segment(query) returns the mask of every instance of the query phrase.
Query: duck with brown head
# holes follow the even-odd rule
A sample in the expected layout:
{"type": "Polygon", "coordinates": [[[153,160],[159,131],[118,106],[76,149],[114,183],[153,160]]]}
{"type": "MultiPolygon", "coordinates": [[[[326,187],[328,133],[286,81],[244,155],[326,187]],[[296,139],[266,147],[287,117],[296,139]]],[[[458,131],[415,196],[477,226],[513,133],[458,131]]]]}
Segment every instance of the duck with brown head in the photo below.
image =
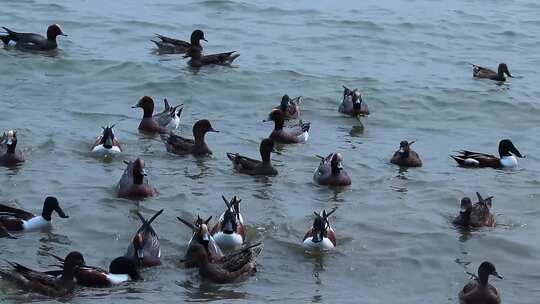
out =
{"type": "Polygon", "coordinates": [[[3,136],[2,146],[5,147],[5,154],[0,156],[0,166],[13,167],[19,165],[25,161],[24,157],[21,151],[17,149],[17,145],[18,141],[17,132],[13,130],[8,130],[10,131],[5,132],[3,136]]]}
{"type": "Polygon", "coordinates": [[[417,141],[409,142],[405,140],[400,142],[400,146],[399,150],[395,152],[390,161],[393,164],[397,165],[401,167],[422,167],[422,162],[417,152],[413,151],[410,146],[417,141]]]}
{"type": "Polygon", "coordinates": [[[156,34],[156,37],[161,41],[154,40],[150,40],[155,43],[157,47],[160,54],[180,54],[185,53],[188,49],[192,48],[199,49],[201,52],[203,49],[200,43],[201,40],[208,42],[205,38],[204,34],[202,30],[194,30],[191,35],[190,42],[185,41],[168,37],[162,35],[156,34]]]}
{"type": "MultiPolygon", "coordinates": [[[[223,257],[223,253],[217,244],[214,239],[210,234],[208,227],[209,223],[212,218],[212,216],[205,220],[204,220],[199,215],[193,224],[179,217],[176,218],[187,226],[192,229],[192,236],[188,244],[188,249],[196,244],[202,245],[205,249],[208,256],[210,262],[214,262],[221,259],[223,257]]],[[[196,266],[194,262],[193,257],[191,257],[186,254],[186,255],[183,261],[186,268],[190,268],[196,266]]]]}
{"type": "Polygon", "coordinates": [[[154,100],[148,96],[144,96],[131,108],[143,108],[143,117],[139,125],[138,130],[142,133],[152,135],[166,133],[178,127],[180,120],[179,116],[183,108],[178,109],[181,105],[171,107],[166,99],[164,100],[165,106],[165,110],[161,113],[154,115],[154,100]]]}
{"type": "Polygon", "coordinates": [[[136,262],[139,267],[150,267],[160,265],[161,263],[160,259],[161,255],[161,251],[159,237],[151,225],[152,223],[164,210],[162,208],[147,221],[138,211],[137,214],[142,223],[141,227],[137,231],[134,236],[125,256],[130,259],[136,262]]]}
{"type": "Polygon", "coordinates": [[[462,288],[458,295],[460,304],[500,304],[501,300],[500,293],[495,287],[488,283],[489,276],[492,275],[502,280],[502,276],[499,275],[495,267],[492,263],[485,261],[478,267],[478,275],[468,273],[473,279],[462,288]]]}
{"type": "Polygon", "coordinates": [[[505,73],[508,77],[513,77],[510,73],[506,64],[504,63],[500,63],[496,72],[490,69],[486,68],[474,64],[470,64],[473,66],[473,78],[488,79],[502,82],[506,81],[505,73]]]}
{"type": "Polygon", "coordinates": [[[313,178],[316,183],[320,185],[331,186],[347,186],[351,184],[351,180],[348,174],[344,169],[343,164],[343,158],[341,154],[337,152],[328,155],[328,157],[316,156],[322,160],[314,173],[313,178]]]}
{"type": "Polygon", "coordinates": [[[299,96],[292,99],[287,95],[285,94],[282,98],[280,105],[276,107],[274,107],[274,109],[278,109],[282,111],[285,115],[285,120],[297,119],[299,118],[300,110],[300,105],[302,102],[302,96],[299,96]]]}
{"type": "Polygon", "coordinates": [[[63,32],[58,24],[53,24],[48,27],[47,33],[47,37],[38,34],[32,33],[22,33],[13,31],[5,27],[2,27],[8,35],[0,35],[0,40],[2,40],[5,45],[8,45],[10,41],[16,42],[16,47],[22,50],[41,51],[47,51],[52,50],[57,48],[57,42],[56,40],[57,36],[67,36],[63,32]]]}
{"type": "Polygon", "coordinates": [[[194,125],[192,130],[194,139],[184,137],[171,133],[162,137],[165,142],[165,145],[168,152],[179,155],[187,155],[191,154],[197,156],[201,156],[205,155],[212,154],[212,152],[207,145],[205,141],[205,137],[206,133],[211,132],[219,132],[212,127],[211,123],[208,120],[204,119],[196,122],[194,125]]]}
{"type": "Polygon", "coordinates": [[[118,196],[122,198],[135,199],[143,199],[154,195],[154,190],[148,181],[147,174],[144,168],[145,164],[143,160],[138,157],[135,161],[131,162],[124,162],[127,166],[117,186],[118,190],[118,196]]]}
{"type": "Polygon", "coordinates": [[[243,156],[237,153],[227,153],[228,157],[232,162],[236,171],[246,174],[250,175],[265,176],[274,176],[278,174],[277,170],[273,167],[271,161],[271,156],[270,158],[272,152],[277,153],[274,149],[274,143],[272,139],[266,138],[261,141],[260,148],[260,153],[262,161],[261,160],[257,160],[243,156]]]}
{"type": "Polygon", "coordinates": [[[285,115],[282,111],[278,109],[274,109],[269,115],[267,119],[262,122],[274,121],[274,128],[269,138],[278,143],[285,144],[304,143],[308,140],[309,136],[310,123],[300,120],[298,124],[292,125],[287,127],[284,125],[285,121],[285,115]]]}

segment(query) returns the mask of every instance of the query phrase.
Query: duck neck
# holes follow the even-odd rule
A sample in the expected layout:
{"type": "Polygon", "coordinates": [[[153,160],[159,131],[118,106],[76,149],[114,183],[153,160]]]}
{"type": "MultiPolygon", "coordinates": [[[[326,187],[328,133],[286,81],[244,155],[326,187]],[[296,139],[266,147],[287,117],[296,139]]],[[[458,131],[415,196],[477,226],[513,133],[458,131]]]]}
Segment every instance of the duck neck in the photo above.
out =
{"type": "Polygon", "coordinates": [[[332,165],[331,167],[331,171],[332,175],[339,175],[341,171],[341,169],[336,165],[332,165]]]}
{"type": "Polygon", "coordinates": [[[480,271],[478,278],[479,283],[483,286],[487,286],[488,284],[489,273],[481,272],[480,271]]]}
{"type": "Polygon", "coordinates": [[[261,155],[262,163],[266,165],[270,165],[271,163],[271,158],[270,160],[271,152],[265,151],[261,151],[261,155]]]}
{"type": "Polygon", "coordinates": [[[194,140],[196,145],[205,144],[205,132],[195,132],[193,133],[194,137],[194,140]]]}
{"type": "Polygon", "coordinates": [[[279,120],[275,120],[275,125],[274,130],[278,131],[283,129],[284,125],[284,121],[280,119],[279,120]]]}
{"type": "Polygon", "coordinates": [[[140,174],[134,174],[133,177],[133,183],[137,185],[139,185],[143,184],[144,176],[140,174]]]}
{"type": "Polygon", "coordinates": [[[75,272],[75,268],[73,267],[64,267],[61,278],[60,279],[63,283],[64,281],[65,286],[72,286],[74,285],[73,281],[74,281],[75,272]]]}
{"type": "Polygon", "coordinates": [[[7,150],[6,153],[9,154],[14,154],[16,149],[16,142],[11,143],[13,144],[7,146],[7,150]]]}
{"type": "Polygon", "coordinates": [[[471,212],[469,209],[468,211],[464,212],[461,213],[462,224],[465,225],[469,225],[470,222],[471,212]]]}
{"type": "Polygon", "coordinates": [[[150,118],[152,117],[154,108],[153,105],[144,107],[143,109],[144,113],[143,117],[146,118],[150,118]]]}

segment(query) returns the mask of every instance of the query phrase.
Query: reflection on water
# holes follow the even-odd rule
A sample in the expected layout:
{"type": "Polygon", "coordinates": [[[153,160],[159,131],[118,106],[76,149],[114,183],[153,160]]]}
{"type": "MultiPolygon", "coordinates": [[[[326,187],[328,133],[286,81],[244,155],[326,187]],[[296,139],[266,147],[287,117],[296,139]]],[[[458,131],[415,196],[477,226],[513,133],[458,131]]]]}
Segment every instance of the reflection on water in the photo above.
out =
{"type": "Polygon", "coordinates": [[[349,132],[350,136],[354,137],[358,137],[363,134],[364,130],[364,126],[361,121],[358,121],[359,124],[357,125],[352,126],[351,130],[349,132]]]}
{"type": "MultiPolygon", "coordinates": [[[[223,286],[215,284],[202,280],[195,282],[189,279],[182,282],[177,281],[176,284],[182,288],[188,299],[187,302],[213,301],[226,299],[229,300],[234,300],[247,299],[250,295],[244,292],[238,292],[231,289],[234,285],[223,286]]],[[[201,277],[197,275],[198,279],[201,277]]]]}

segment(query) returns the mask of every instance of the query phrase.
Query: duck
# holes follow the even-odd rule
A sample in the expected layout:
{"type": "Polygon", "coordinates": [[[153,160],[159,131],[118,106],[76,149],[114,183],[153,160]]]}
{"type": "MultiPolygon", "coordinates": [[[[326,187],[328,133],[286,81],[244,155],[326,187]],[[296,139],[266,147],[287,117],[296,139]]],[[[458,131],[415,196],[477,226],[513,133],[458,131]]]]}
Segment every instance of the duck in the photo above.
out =
{"type": "Polygon", "coordinates": [[[342,102],[339,106],[338,110],[339,112],[353,117],[366,116],[370,114],[367,104],[363,101],[360,93],[358,89],[351,90],[345,86],[343,86],[344,89],[342,102]]]}
{"type": "Polygon", "coordinates": [[[393,164],[397,165],[401,167],[422,167],[422,162],[417,152],[413,151],[410,146],[417,141],[408,142],[407,140],[400,141],[400,146],[399,150],[394,153],[390,161],[393,164]]]}
{"type": "Polygon", "coordinates": [[[171,132],[167,135],[162,137],[165,143],[166,149],[168,152],[178,155],[187,155],[191,154],[197,156],[212,154],[212,152],[207,145],[205,141],[205,135],[209,132],[220,132],[214,129],[208,119],[202,119],[195,123],[192,130],[194,139],[182,137],[171,132]]]}
{"type": "Polygon", "coordinates": [[[222,258],[228,262],[226,264],[222,261],[216,262],[211,262],[203,245],[199,244],[195,244],[188,248],[188,255],[192,257],[196,266],[199,268],[199,275],[204,279],[214,283],[223,284],[238,282],[246,279],[257,271],[256,266],[256,259],[262,251],[263,247],[263,243],[257,243],[242,249],[228,255],[222,258]]]}
{"type": "Polygon", "coordinates": [[[5,153],[0,156],[0,165],[8,167],[13,167],[19,165],[25,161],[25,159],[21,151],[17,147],[18,140],[17,135],[17,131],[11,130],[4,133],[2,145],[4,148],[1,150],[5,149],[5,153]]]}
{"type": "MultiPolygon", "coordinates": [[[[192,230],[192,236],[188,244],[188,248],[195,244],[199,244],[204,246],[210,262],[213,262],[219,260],[224,256],[220,248],[210,233],[208,227],[212,216],[205,220],[204,220],[198,215],[196,220],[192,223],[177,216],[178,220],[183,223],[187,226],[192,230]]],[[[183,261],[186,268],[196,267],[192,257],[186,255],[183,261]]]]}
{"type": "Polygon", "coordinates": [[[300,109],[300,105],[302,102],[302,96],[299,96],[292,99],[286,94],[282,96],[282,98],[281,102],[279,106],[274,107],[274,109],[278,109],[282,111],[285,115],[285,120],[299,119],[300,109]]]}
{"type": "Polygon", "coordinates": [[[242,200],[235,196],[229,202],[223,195],[222,198],[227,208],[221,215],[218,222],[213,227],[211,230],[211,235],[222,250],[234,250],[240,248],[245,242],[245,229],[243,217],[239,209],[239,204],[242,200]]]}
{"type": "Polygon", "coordinates": [[[0,276],[17,284],[23,289],[50,297],[63,297],[71,294],[75,287],[75,274],[78,267],[84,266],[85,263],[84,258],[80,252],[73,251],[66,256],[61,274],[58,276],[34,270],[31,269],[18,263],[7,261],[11,269],[0,269],[0,276]]]}
{"type": "Polygon", "coordinates": [[[92,147],[91,151],[95,153],[118,153],[123,152],[119,141],[115,136],[113,129],[116,125],[114,124],[110,126],[102,127],[103,130],[102,133],[96,140],[92,147]]]}
{"type": "Polygon", "coordinates": [[[171,107],[165,99],[165,110],[157,116],[153,116],[154,108],[154,102],[152,98],[148,96],[143,96],[136,105],[133,105],[132,108],[142,108],[144,113],[141,121],[139,125],[138,130],[142,133],[151,135],[156,134],[163,134],[169,132],[170,129],[176,129],[179,124],[179,115],[183,109],[180,109],[178,113],[176,110],[180,106],[171,107]]]}
{"type": "Polygon", "coordinates": [[[278,171],[273,167],[271,162],[270,155],[272,152],[277,153],[274,149],[274,141],[268,138],[266,138],[261,141],[260,146],[260,153],[262,161],[250,158],[243,156],[238,153],[227,153],[227,157],[230,159],[234,166],[235,170],[241,173],[257,176],[274,176],[278,174],[278,171]]]}
{"type": "Polygon", "coordinates": [[[478,271],[478,276],[472,273],[468,273],[473,279],[466,284],[458,294],[460,304],[500,304],[501,300],[500,293],[495,287],[488,283],[489,276],[491,275],[500,279],[504,279],[498,273],[494,265],[491,262],[485,261],[480,264],[478,271]]]}
{"type": "Polygon", "coordinates": [[[171,106],[166,98],[164,100],[164,111],[154,116],[157,120],[158,124],[169,130],[176,130],[180,123],[180,116],[183,110],[183,103],[176,106],[171,106]]]}
{"type": "Polygon", "coordinates": [[[315,219],[312,226],[306,233],[303,239],[302,245],[304,249],[309,250],[328,250],[333,249],[336,245],[336,237],[333,228],[332,228],[328,219],[338,208],[333,208],[328,214],[325,209],[321,213],[314,212],[315,216],[315,219]]]}
{"type": "Polygon", "coordinates": [[[52,215],[53,211],[57,213],[60,218],[70,218],[61,208],[57,198],[49,195],[44,201],[41,215],[35,215],[30,212],[0,204],[0,226],[2,226],[8,231],[23,231],[25,232],[34,231],[49,227],[52,222],[52,215]]]}
{"type": "Polygon", "coordinates": [[[141,199],[153,196],[155,191],[148,181],[147,174],[144,168],[145,164],[143,160],[138,158],[134,161],[129,161],[131,162],[123,161],[127,166],[117,186],[118,192],[118,197],[132,199],[141,199]]]}
{"type": "MultiPolygon", "coordinates": [[[[100,288],[110,287],[131,281],[138,281],[142,279],[138,268],[135,262],[131,259],[121,256],[123,257],[118,257],[111,261],[108,271],[99,267],[89,266],[85,264],[76,268],[75,275],[75,279],[78,285],[87,287],[100,288]]],[[[66,260],[53,254],[49,253],[47,254],[58,260],[62,267],[66,260]]],[[[46,271],[47,274],[59,276],[61,275],[61,271],[46,271]]]]}
{"type": "Polygon", "coordinates": [[[479,192],[475,192],[479,201],[473,205],[471,199],[467,197],[462,198],[460,205],[461,209],[459,215],[454,219],[453,223],[458,226],[467,227],[495,227],[495,219],[493,215],[490,210],[492,206],[492,200],[493,196],[485,198],[482,197],[479,192]]]}
{"type": "Polygon", "coordinates": [[[203,49],[200,43],[201,39],[202,41],[209,42],[205,39],[204,32],[198,29],[193,31],[190,38],[190,42],[172,38],[158,34],[155,34],[160,41],[156,40],[150,40],[155,43],[158,49],[158,52],[164,54],[180,54],[185,53],[191,48],[195,48],[201,50],[203,49]]]}
{"type": "Polygon", "coordinates": [[[470,64],[473,66],[473,77],[475,78],[495,80],[496,81],[502,82],[506,81],[505,73],[508,77],[513,77],[510,73],[506,64],[501,62],[498,66],[497,72],[494,71],[490,69],[486,68],[474,64],[470,64]]]}
{"type": "Polygon", "coordinates": [[[335,186],[346,186],[351,185],[351,179],[347,173],[344,169],[343,164],[343,158],[341,154],[336,152],[330,154],[326,157],[316,156],[321,159],[321,162],[317,168],[314,173],[313,178],[316,183],[320,185],[335,186]]]}
{"type": "Polygon", "coordinates": [[[201,50],[197,48],[190,48],[183,57],[186,58],[190,58],[187,64],[191,67],[195,68],[199,68],[203,66],[210,65],[231,65],[235,59],[239,57],[241,54],[235,51],[208,55],[203,55],[201,50]]]}
{"type": "Polygon", "coordinates": [[[58,45],[56,40],[58,36],[68,36],[64,34],[61,28],[58,24],[53,24],[48,27],[46,37],[39,34],[31,33],[24,33],[16,32],[11,30],[6,27],[2,27],[5,31],[7,35],[0,35],[0,38],[7,47],[10,41],[16,42],[15,47],[22,50],[43,51],[48,51],[56,49],[58,45]]]}
{"type": "Polygon", "coordinates": [[[482,168],[507,169],[517,168],[518,162],[516,157],[524,158],[515,146],[510,139],[504,139],[499,142],[498,152],[499,150],[499,157],[492,155],[465,150],[457,151],[458,155],[450,155],[458,164],[459,166],[469,168],[482,168]]]}
{"type": "Polygon", "coordinates": [[[264,122],[273,121],[274,123],[274,129],[270,135],[269,138],[278,143],[285,144],[306,143],[309,137],[310,123],[300,120],[298,124],[292,125],[293,126],[284,127],[285,115],[280,109],[275,109],[269,114],[268,119],[262,121],[264,122]]]}
{"type": "Polygon", "coordinates": [[[126,257],[136,262],[138,267],[149,267],[161,265],[160,257],[161,259],[161,251],[159,237],[151,225],[154,220],[165,210],[161,209],[147,221],[137,210],[137,215],[141,221],[142,225],[135,234],[125,256],[126,257]]]}

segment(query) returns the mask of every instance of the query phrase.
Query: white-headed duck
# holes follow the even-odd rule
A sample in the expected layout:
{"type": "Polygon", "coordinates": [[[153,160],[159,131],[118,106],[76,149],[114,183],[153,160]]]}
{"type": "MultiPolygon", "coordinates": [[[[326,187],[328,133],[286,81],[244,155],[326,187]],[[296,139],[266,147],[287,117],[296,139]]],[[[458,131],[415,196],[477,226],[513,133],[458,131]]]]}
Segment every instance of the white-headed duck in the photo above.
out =
{"type": "Polygon", "coordinates": [[[287,144],[304,143],[308,140],[309,136],[310,123],[301,121],[298,124],[286,127],[284,125],[285,119],[285,115],[282,111],[278,109],[274,109],[269,115],[267,119],[262,122],[273,121],[274,123],[274,129],[270,135],[269,138],[278,143],[287,144]]]}
{"type": "Polygon", "coordinates": [[[2,40],[5,45],[8,45],[10,41],[16,42],[16,47],[22,50],[41,51],[47,51],[52,50],[57,48],[56,36],[67,36],[62,30],[58,24],[53,24],[48,27],[47,32],[47,38],[39,34],[31,33],[23,33],[15,32],[5,27],[2,27],[8,35],[0,35],[0,40],[2,40]]]}
{"type": "Polygon", "coordinates": [[[0,156],[0,165],[10,167],[16,166],[25,161],[24,157],[21,151],[17,147],[18,140],[17,135],[17,131],[11,130],[4,133],[1,145],[5,148],[1,149],[4,150],[5,149],[5,153],[0,156]]]}
{"type": "Polygon", "coordinates": [[[0,226],[4,227],[9,231],[33,231],[45,228],[51,224],[53,211],[57,213],[62,218],[68,218],[68,217],[61,208],[57,199],[50,196],[45,199],[41,215],[35,215],[29,212],[4,205],[0,204],[0,226]]]}
{"type": "Polygon", "coordinates": [[[486,167],[498,169],[509,169],[517,167],[518,162],[516,156],[520,158],[524,158],[509,138],[500,141],[498,149],[500,158],[492,155],[465,150],[457,151],[459,155],[450,155],[460,166],[470,168],[484,168],[486,167]]]}
{"type": "Polygon", "coordinates": [[[208,42],[205,38],[203,31],[198,29],[193,31],[190,38],[190,42],[182,40],[172,38],[158,34],[155,34],[160,41],[156,40],[150,40],[155,43],[158,49],[158,52],[162,54],[180,54],[185,53],[191,48],[203,49],[200,43],[201,40],[208,42]]]}
{"type": "Polygon", "coordinates": [[[344,169],[343,162],[343,158],[341,154],[337,152],[328,155],[327,157],[317,156],[321,161],[319,165],[315,171],[313,177],[314,181],[318,184],[328,186],[347,186],[351,184],[351,179],[347,173],[344,169]]]}
{"type": "Polygon", "coordinates": [[[495,267],[492,263],[485,261],[478,267],[478,276],[472,273],[468,273],[474,279],[467,283],[459,293],[459,304],[501,304],[501,298],[499,292],[495,287],[488,283],[489,276],[492,275],[500,279],[503,279],[497,272],[495,267]]]}
{"type": "MultiPolygon", "coordinates": [[[[219,246],[214,239],[210,233],[208,227],[209,223],[212,218],[212,216],[205,220],[204,220],[199,215],[193,224],[179,217],[176,218],[187,226],[192,229],[192,236],[188,244],[188,248],[195,244],[199,244],[205,247],[210,262],[213,262],[222,258],[223,254],[219,246]]],[[[192,257],[186,255],[183,261],[186,268],[188,268],[196,266],[194,262],[192,257]]]]}
{"type": "Polygon", "coordinates": [[[66,256],[60,276],[53,275],[46,272],[35,271],[20,264],[12,262],[8,262],[12,269],[0,269],[0,276],[17,284],[23,289],[51,297],[63,297],[71,294],[75,287],[75,274],[78,267],[84,266],[85,262],[81,253],[77,252],[71,252],[66,256]]]}
{"type": "Polygon", "coordinates": [[[400,148],[394,154],[390,161],[393,164],[403,167],[422,167],[422,162],[417,152],[416,152],[411,149],[411,145],[416,142],[414,141],[409,142],[405,140],[400,142],[400,148]]]}
{"type": "Polygon", "coordinates": [[[474,64],[470,64],[473,66],[473,77],[483,79],[488,79],[502,82],[506,81],[505,73],[508,77],[513,77],[510,73],[506,64],[504,63],[500,63],[496,72],[490,69],[486,68],[474,64]]]}
{"type": "Polygon", "coordinates": [[[227,208],[221,215],[218,222],[214,226],[211,231],[211,234],[222,250],[232,250],[237,249],[243,245],[245,241],[245,229],[243,216],[241,214],[239,208],[239,204],[241,200],[234,196],[230,203],[223,195],[222,198],[225,203],[227,208]]]}
{"type": "Polygon", "coordinates": [[[194,68],[198,68],[207,65],[228,65],[232,64],[234,60],[240,56],[240,53],[234,51],[230,52],[207,55],[203,55],[201,50],[198,48],[190,48],[186,53],[185,58],[192,58],[188,61],[188,65],[194,68]]]}
{"type": "Polygon", "coordinates": [[[151,225],[154,220],[164,211],[161,209],[147,221],[138,211],[137,215],[142,222],[142,224],[135,234],[125,256],[130,259],[136,262],[139,267],[150,267],[160,265],[161,263],[160,259],[161,255],[161,251],[159,237],[151,225]]]}
{"type": "Polygon", "coordinates": [[[197,156],[212,154],[212,152],[207,145],[205,141],[205,137],[206,133],[211,132],[219,132],[212,127],[211,123],[208,120],[204,119],[196,122],[194,125],[192,130],[194,139],[182,137],[183,136],[176,135],[171,132],[170,134],[163,136],[165,143],[166,148],[168,152],[179,155],[187,155],[191,154],[197,156]]]}
{"type": "Polygon", "coordinates": [[[292,99],[287,95],[285,94],[282,98],[281,102],[279,106],[274,107],[274,109],[278,109],[282,111],[285,115],[285,120],[297,119],[299,118],[300,110],[300,105],[302,102],[302,96],[299,96],[292,99]]]}
{"type": "Polygon", "coordinates": [[[103,130],[102,133],[96,140],[92,147],[91,151],[97,153],[118,153],[122,152],[122,149],[120,143],[116,137],[113,130],[115,126],[114,124],[110,126],[102,127],[103,130]]]}
{"type": "Polygon", "coordinates": [[[351,90],[344,86],[343,87],[344,89],[342,102],[339,106],[338,111],[344,114],[355,117],[369,115],[370,113],[367,104],[363,101],[360,93],[358,89],[351,90]]]}
{"type": "Polygon", "coordinates": [[[311,228],[307,232],[304,237],[302,245],[305,249],[310,250],[326,250],[333,249],[336,245],[336,237],[333,228],[332,228],[328,219],[330,215],[334,213],[338,208],[333,208],[328,214],[324,209],[321,213],[314,212],[315,216],[315,219],[311,228]]]}
{"type": "Polygon", "coordinates": [[[215,262],[211,262],[204,247],[198,243],[188,248],[187,255],[192,256],[195,263],[195,265],[199,267],[199,273],[202,278],[218,284],[223,284],[237,282],[244,280],[256,272],[256,259],[260,254],[263,248],[262,243],[257,243],[223,257],[223,259],[227,261],[227,264],[221,261],[215,262]]]}
{"type": "Polygon", "coordinates": [[[135,199],[142,199],[148,197],[154,196],[154,190],[148,181],[147,174],[144,168],[145,164],[143,160],[138,158],[134,161],[124,162],[127,166],[117,186],[118,190],[118,196],[122,198],[135,199]]]}
{"type": "Polygon", "coordinates": [[[261,160],[257,160],[243,156],[237,153],[227,153],[228,158],[232,161],[234,167],[238,172],[250,175],[265,176],[274,176],[278,174],[277,170],[272,166],[271,160],[270,156],[272,152],[276,152],[274,149],[274,143],[272,139],[266,138],[261,141],[260,148],[260,153],[262,161],[261,160]]]}
{"type": "Polygon", "coordinates": [[[493,215],[490,210],[492,206],[492,200],[493,196],[483,198],[480,193],[476,192],[478,202],[473,205],[472,201],[469,197],[465,197],[461,200],[460,207],[460,214],[454,219],[453,224],[464,227],[495,227],[495,219],[493,215]]]}

